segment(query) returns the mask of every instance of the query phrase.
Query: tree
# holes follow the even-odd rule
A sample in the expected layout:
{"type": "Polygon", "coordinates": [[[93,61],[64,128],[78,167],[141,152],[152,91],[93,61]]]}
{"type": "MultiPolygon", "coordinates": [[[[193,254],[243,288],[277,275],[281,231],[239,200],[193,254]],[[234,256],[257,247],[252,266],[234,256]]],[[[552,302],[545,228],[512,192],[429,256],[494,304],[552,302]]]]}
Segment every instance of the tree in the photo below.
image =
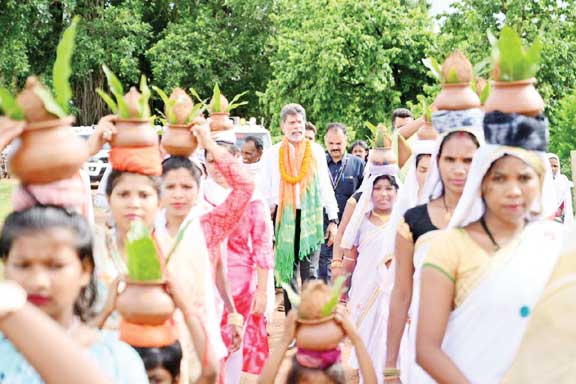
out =
{"type": "Polygon", "coordinates": [[[151,70],[155,83],[168,90],[178,86],[185,88],[193,87],[204,97],[209,97],[215,82],[219,82],[221,88],[225,95],[232,96],[244,91],[251,91],[245,98],[250,104],[238,109],[239,114],[259,116],[256,92],[265,89],[270,76],[267,41],[270,33],[269,17],[272,6],[272,0],[227,0],[214,0],[199,3],[192,9],[181,9],[178,18],[168,24],[165,30],[160,33],[159,38],[146,54],[151,66],[151,70]]]}
{"type": "Polygon", "coordinates": [[[540,70],[537,75],[538,89],[546,101],[547,107],[545,112],[551,123],[552,137],[551,148],[563,148],[561,157],[565,163],[569,154],[566,148],[574,148],[576,143],[575,137],[560,131],[560,129],[570,130],[566,113],[570,109],[569,100],[576,101],[569,97],[562,99],[566,95],[572,93],[572,88],[576,81],[576,1],[572,0],[559,1],[553,0],[504,0],[500,1],[482,0],[463,0],[452,5],[454,12],[440,17],[443,21],[439,37],[438,54],[445,54],[456,48],[463,50],[475,63],[490,55],[490,47],[486,33],[488,29],[497,34],[504,24],[510,25],[517,30],[526,41],[532,41],[537,35],[541,36],[544,45],[540,70]]]}
{"type": "Polygon", "coordinates": [[[431,23],[424,6],[402,6],[399,1],[374,2],[369,0],[280,0],[272,18],[274,33],[269,40],[273,50],[270,59],[272,77],[260,99],[271,127],[278,133],[278,117],[281,107],[288,102],[297,102],[303,105],[307,111],[309,119],[322,128],[330,121],[341,121],[359,131],[364,138],[368,133],[364,125],[365,121],[377,122],[386,120],[394,108],[416,97],[424,84],[431,82],[421,61],[433,46],[433,36],[431,23]]]}

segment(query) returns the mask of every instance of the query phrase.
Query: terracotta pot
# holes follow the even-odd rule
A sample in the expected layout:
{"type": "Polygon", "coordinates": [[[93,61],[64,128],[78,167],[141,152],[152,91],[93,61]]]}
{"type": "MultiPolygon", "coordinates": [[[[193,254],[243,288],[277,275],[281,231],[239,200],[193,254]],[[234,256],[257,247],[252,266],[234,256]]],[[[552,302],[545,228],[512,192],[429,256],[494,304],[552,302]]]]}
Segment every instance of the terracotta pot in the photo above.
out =
{"type": "Polygon", "coordinates": [[[431,122],[426,121],[419,129],[417,133],[417,136],[419,140],[434,140],[438,137],[438,133],[437,132],[433,127],[431,122]]]}
{"type": "MultiPolygon", "coordinates": [[[[175,88],[170,96],[169,100],[173,101],[172,112],[176,120],[175,123],[180,125],[185,124],[188,117],[191,113],[194,107],[194,104],[192,99],[183,89],[179,88],[175,88]]],[[[166,111],[165,109],[165,114],[168,115],[166,111]]]]}
{"type": "Polygon", "coordinates": [[[441,91],[436,98],[434,102],[435,106],[440,110],[462,110],[480,107],[481,104],[478,96],[471,88],[469,83],[444,83],[441,91]]]}
{"type": "Polygon", "coordinates": [[[175,309],[172,298],[167,294],[164,288],[165,283],[161,281],[147,282],[128,281],[124,290],[118,295],[116,307],[123,319],[131,323],[145,325],[161,325],[171,318],[175,309]]]}
{"type": "Polygon", "coordinates": [[[33,90],[37,87],[44,87],[36,76],[33,76],[28,77],[24,89],[17,95],[16,102],[21,106],[26,122],[33,123],[43,122],[49,120],[58,120],[58,116],[53,115],[46,110],[43,101],[39,98],[33,90]]]}
{"type": "Polygon", "coordinates": [[[536,81],[533,77],[532,79],[510,82],[494,81],[492,87],[491,92],[486,101],[484,107],[486,113],[495,111],[499,111],[505,113],[515,113],[533,116],[540,114],[544,109],[545,105],[542,98],[534,86],[536,81]]]}
{"type": "Polygon", "coordinates": [[[393,164],[397,162],[396,156],[391,148],[374,148],[369,151],[369,161],[376,164],[393,164]]]}
{"type": "Polygon", "coordinates": [[[209,114],[212,121],[210,124],[210,131],[219,131],[228,130],[233,128],[233,122],[229,117],[229,113],[225,112],[217,112],[209,114]]]}
{"type": "Polygon", "coordinates": [[[10,160],[10,170],[21,180],[22,184],[44,184],[73,177],[89,157],[89,150],[85,140],[74,134],[71,125],[74,121],[74,117],[70,116],[63,119],[59,119],[27,124],[21,136],[21,144],[10,160]]]}
{"type": "Polygon", "coordinates": [[[166,151],[168,153],[173,156],[183,156],[188,157],[194,152],[198,144],[196,137],[190,132],[190,125],[179,124],[175,125],[168,125],[162,137],[161,144],[166,151]]]}
{"type": "Polygon", "coordinates": [[[118,132],[112,136],[111,145],[115,147],[135,147],[154,146],[158,144],[158,135],[155,129],[152,125],[150,119],[126,119],[116,118],[114,122],[118,132]]]}
{"type": "Polygon", "coordinates": [[[331,316],[316,320],[304,320],[298,319],[298,325],[296,333],[296,345],[300,348],[318,351],[324,351],[333,349],[338,347],[340,343],[345,337],[344,331],[340,325],[334,320],[334,316],[331,316]]]}

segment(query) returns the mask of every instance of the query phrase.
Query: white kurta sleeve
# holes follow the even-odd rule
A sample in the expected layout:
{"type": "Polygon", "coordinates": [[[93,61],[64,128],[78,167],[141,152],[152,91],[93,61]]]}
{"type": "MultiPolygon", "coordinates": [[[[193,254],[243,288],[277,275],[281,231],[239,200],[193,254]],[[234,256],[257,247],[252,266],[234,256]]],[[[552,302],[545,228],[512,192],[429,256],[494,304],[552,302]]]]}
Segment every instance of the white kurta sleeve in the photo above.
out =
{"type": "Polygon", "coordinates": [[[338,207],[331,181],[324,151],[320,145],[314,144],[313,146],[314,150],[314,154],[317,164],[317,169],[320,181],[320,190],[323,207],[325,208],[328,218],[331,220],[338,218],[338,207]]]}

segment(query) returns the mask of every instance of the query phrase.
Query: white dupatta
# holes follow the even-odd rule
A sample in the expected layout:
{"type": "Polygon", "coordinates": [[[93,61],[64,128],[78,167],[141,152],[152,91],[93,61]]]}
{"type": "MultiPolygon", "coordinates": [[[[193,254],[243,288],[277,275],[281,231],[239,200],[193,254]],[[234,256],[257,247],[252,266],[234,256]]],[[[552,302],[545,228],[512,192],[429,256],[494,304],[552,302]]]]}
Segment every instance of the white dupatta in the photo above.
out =
{"type": "Polygon", "coordinates": [[[562,245],[563,231],[560,224],[550,221],[538,221],[528,225],[522,233],[519,244],[504,267],[492,272],[474,290],[459,307],[452,312],[449,318],[442,348],[455,364],[472,383],[484,384],[499,383],[511,366],[523,336],[532,311],[542,292],[554,267],[562,245]]]}
{"type": "MultiPolygon", "coordinates": [[[[453,310],[450,315],[442,346],[444,351],[471,383],[491,384],[500,382],[512,364],[534,306],[538,300],[551,274],[561,249],[564,232],[561,224],[543,218],[549,216],[553,209],[551,174],[550,166],[544,154],[505,146],[489,144],[482,147],[475,154],[464,190],[448,228],[460,228],[478,220],[486,211],[481,195],[481,183],[492,164],[501,157],[508,155],[517,157],[529,164],[537,157],[544,168],[540,197],[534,204],[527,219],[529,223],[520,235],[517,245],[508,258],[502,260],[495,255],[491,263],[501,263],[487,274],[460,306],[453,310]]],[[[434,381],[424,373],[416,378],[414,383],[426,383],[434,381]]]]}

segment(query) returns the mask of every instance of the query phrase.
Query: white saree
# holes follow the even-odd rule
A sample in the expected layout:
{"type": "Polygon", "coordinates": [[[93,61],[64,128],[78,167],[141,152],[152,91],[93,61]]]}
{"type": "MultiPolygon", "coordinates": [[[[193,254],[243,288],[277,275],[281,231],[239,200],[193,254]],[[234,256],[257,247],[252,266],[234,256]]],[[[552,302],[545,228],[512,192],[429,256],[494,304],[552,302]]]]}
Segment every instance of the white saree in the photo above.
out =
{"type": "MultiPolygon", "coordinates": [[[[540,297],[553,269],[561,249],[563,237],[563,229],[560,224],[550,221],[537,221],[527,225],[522,233],[516,246],[505,258],[494,256],[490,270],[459,307],[451,312],[442,345],[444,351],[471,383],[488,384],[500,382],[512,364],[534,307],[540,297]]],[[[412,382],[422,383],[435,382],[425,375],[412,382]]]]}
{"type": "MultiPolygon", "coordinates": [[[[348,306],[352,319],[355,323],[359,334],[371,357],[379,384],[383,384],[384,380],[383,373],[385,366],[387,327],[390,295],[392,290],[394,277],[393,263],[387,267],[386,262],[391,261],[392,255],[382,255],[382,238],[389,238],[390,232],[394,232],[395,228],[390,225],[390,221],[380,227],[371,223],[366,215],[360,227],[357,240],[358,254],[357,263],[352,278],[348,306]]],[[[350,359],[350,365],[358,370],[359,366],[355,352],[352,352],[350,359]]],[[[400,361],[407,361],[406,355],[401,353],[400,361]]],[[[400,351],[407,351],[404,346],[400,351]]]]}

